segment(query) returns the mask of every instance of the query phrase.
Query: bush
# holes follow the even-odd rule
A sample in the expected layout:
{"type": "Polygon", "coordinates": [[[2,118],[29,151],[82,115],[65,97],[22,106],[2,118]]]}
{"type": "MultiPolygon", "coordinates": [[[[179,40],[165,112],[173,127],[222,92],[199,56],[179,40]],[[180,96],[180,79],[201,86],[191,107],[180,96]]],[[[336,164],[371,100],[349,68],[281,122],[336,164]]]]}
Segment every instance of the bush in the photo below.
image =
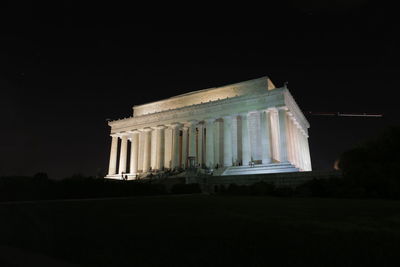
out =
{"type": "Polygon", "coordinates": [[[91,198],[104,197],[117,197],[167,194],[166,189],[164,185],[160,184],[155,184],[148,182],[99,179],[77,175],[58,181],[48,179],[47,175],[41,174],[37,174],[32,177],[0,177],[0,201],[42,200],[51,199],[91,198]]]}
{"type": "Polygon", "coordinates": [[[227,188],[224,190],[222,190],[222,193],[232,195],[248,195],[250,191],[248,186],[245,185],[229,184],[227,188]]]}
{"type": "Polygon", "coordinates": [[[191,184],[174,184],[171,188],[171,193],[174,194],[188,194],[197,193],[201,193],[201,189],[199,184],[197,183],[193,183],[191,184]]]}
{"type": "Polygon", "coordinates": [[[53,193],[51,189],[54,185],[54,181],[49,180],[46,175],[36,175],[32,177],[26,176],[18,176],[0,177],[0,201],[28,200],[35,200],[48,199],[52,197],[53,193]]]}
{"type": "Polygon", "coordinates": [[[253,195],[258,196],[262,195],[277,196],[290,196],[294,195],[294,189],[287,187],[277,187],[273,184],[261,181],[250,185],[243,185],[231,184],[224,190],[223,184],[215,188],[219,189],[214,191],[219,194],[236,195],[253,195]]]}
{"type": "Polygon", "coordinates": [[[281,186],[283,187],[278,187],[271,193],[275,196],[284,197],[289,197],[294,196],[295,190],[291,187],[287,186],[281,186]]]}
{"type": "Polygon", "coordinates": [[[277,189],[274,184],[263,182],[262,181],[253,184],[249,186],[250,191],[252,195],[270,195],[274,194],[274,191],[277,190],[277,189]]]}
{"type": "Polygon", "coordinates": [[[331,178],[327,179],[314,179],[305,183],[301,185],[296,188],[296,196],[303,196],[324,197],[335,197],[340,196],[344,190],[343,181],[345,181],[341,178],[331,178]]]}

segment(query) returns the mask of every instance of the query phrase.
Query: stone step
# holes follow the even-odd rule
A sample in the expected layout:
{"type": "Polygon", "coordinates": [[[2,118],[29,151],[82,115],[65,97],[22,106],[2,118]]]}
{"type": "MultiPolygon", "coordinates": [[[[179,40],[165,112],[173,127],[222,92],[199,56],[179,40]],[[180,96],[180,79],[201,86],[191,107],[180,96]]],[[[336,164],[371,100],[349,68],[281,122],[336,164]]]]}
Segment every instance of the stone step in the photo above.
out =
{"type": "Polygon", "coordinates": [[[113,175],[108,175],[104,178],[110,179],[113,179],[122,180],[122,176],[120,174],[117,174],[113,175]]]}
{"type": "Polygon", "coordinates": [[[261,164],[257,164],[253,166],[255,167],[247,166],[249,165],[243,166],[231,166],[228,168],[247,168],[245,167],[251,168],[266,167],[283,166],[294,166],[290,163],[288,162],[284,162],[282,163],[277,163],[261,164]]]}
{"type": "MultiPolygon", "coordinates": [[[[116,174],[114,175],[108,175],[104,178],[109,179],[123,180],[122,177],[122,175],[120,174],[116,174]]],[[[124,178],[125,176],[126,175],[128,176],[128,180],[130,180],[135,179],[135,175],[130,174],[124,174],[124,178]]]]}
{"type": "Polygon", "coordinates": [[[293,165],[289,163],[272,163],[274,164],[256,165],[254,167],[246,166],[235,166],[229,167],[221,174],[222,176],[231,175],[244,175],[253,174],[270,173],[291,172],[297,172],[300,170],[293,165]]]}
{"type": "Polygon", "coordinates": [[[277,169],[290,168],[294,168],[296,167],[291,164],[284,164],[280,165],[276,165],[268,166],[269,165],[259,166],[261,165],[257,166],[257,165],[253,167],[247,166],[236,167],[231,167],[227,168],[227,170],[232,171],[238,170],[240,171],[250,169],[248,170],[263,169],[277,169]]]}

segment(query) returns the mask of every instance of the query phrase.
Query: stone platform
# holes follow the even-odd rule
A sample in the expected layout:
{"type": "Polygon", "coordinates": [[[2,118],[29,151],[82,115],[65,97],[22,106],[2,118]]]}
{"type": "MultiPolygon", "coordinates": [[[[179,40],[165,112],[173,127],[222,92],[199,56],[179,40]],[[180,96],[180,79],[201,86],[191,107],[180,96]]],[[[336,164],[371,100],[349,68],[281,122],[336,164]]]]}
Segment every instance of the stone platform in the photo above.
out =
{"type": "Polygon", "coordinates": [[[226,168],[224,172],[221,174],[222,176],[235,175],[242,175],[259,174],[278,173],[293,172],[297,172],[300,170],[297,168],[292,164],[288,162],[286,163],[280,163],[262,164],[251,166],[233,166],[226,168]]]}

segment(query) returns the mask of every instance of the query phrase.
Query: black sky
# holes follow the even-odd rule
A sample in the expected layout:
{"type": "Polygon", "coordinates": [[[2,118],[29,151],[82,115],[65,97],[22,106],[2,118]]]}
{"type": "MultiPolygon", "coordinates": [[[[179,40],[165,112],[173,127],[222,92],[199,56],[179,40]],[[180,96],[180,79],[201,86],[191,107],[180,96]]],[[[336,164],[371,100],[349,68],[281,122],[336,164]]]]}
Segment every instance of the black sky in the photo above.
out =
{"type": "Polygon", "coordinates": [[[84,6],[65,2],[52,6],[16,3],[3,8],[0,58],[1,74],[0,79],[2,123],[0,141],[0,175],[33,174],[40,171],[47,172],[53,178],[61,178],[76,173],[91,175],[106,171],[110,146],[109,129],[105,118],[115,119],[130,116],[132,106],[195,90],[228,84],[268,75],[278,87],[286,81],[302,111],[383,112],[385,119],[307,117],[310,123],[310,145],[313,169],[331,169],[334,161],[342,151],[375,134],[388,125],[398,124],[397,90],[400,75],[398,26],[389,7],[362,1],[347,1],[321,4],[316,0],[273,7],[257,6],[215,8],[193,5],[182,11],[170,7],[145,8],[112,5],[98,6],[84,6]]]}

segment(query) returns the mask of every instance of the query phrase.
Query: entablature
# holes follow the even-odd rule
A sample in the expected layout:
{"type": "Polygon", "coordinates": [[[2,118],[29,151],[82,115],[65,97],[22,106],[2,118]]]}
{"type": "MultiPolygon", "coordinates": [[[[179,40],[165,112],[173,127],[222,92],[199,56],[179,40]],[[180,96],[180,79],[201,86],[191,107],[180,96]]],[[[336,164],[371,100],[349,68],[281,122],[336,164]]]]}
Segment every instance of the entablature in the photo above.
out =
{"type": "Polygon", "coordinates": [[[162,124],[170,124],[176,122],[185,122],[193,120],[204,120],[223,117],[229,115],[242,113],[266,109],[270,107],[279,107],[286,106],[287,102],[292,106],[288,107],[290,110],[294,109],[293,112],[305,129],[309,123],[305,123],[301,116],[302,115],[295,102],[288,102],[287,89],[283,87],[257,95],[248,95],[214,101],[166,111],[135,117],[109,122],[109,124],[112,128],[110,132],[114,133],[118,132],[144,128],[145,127],[153,127],[162,124]]]}

